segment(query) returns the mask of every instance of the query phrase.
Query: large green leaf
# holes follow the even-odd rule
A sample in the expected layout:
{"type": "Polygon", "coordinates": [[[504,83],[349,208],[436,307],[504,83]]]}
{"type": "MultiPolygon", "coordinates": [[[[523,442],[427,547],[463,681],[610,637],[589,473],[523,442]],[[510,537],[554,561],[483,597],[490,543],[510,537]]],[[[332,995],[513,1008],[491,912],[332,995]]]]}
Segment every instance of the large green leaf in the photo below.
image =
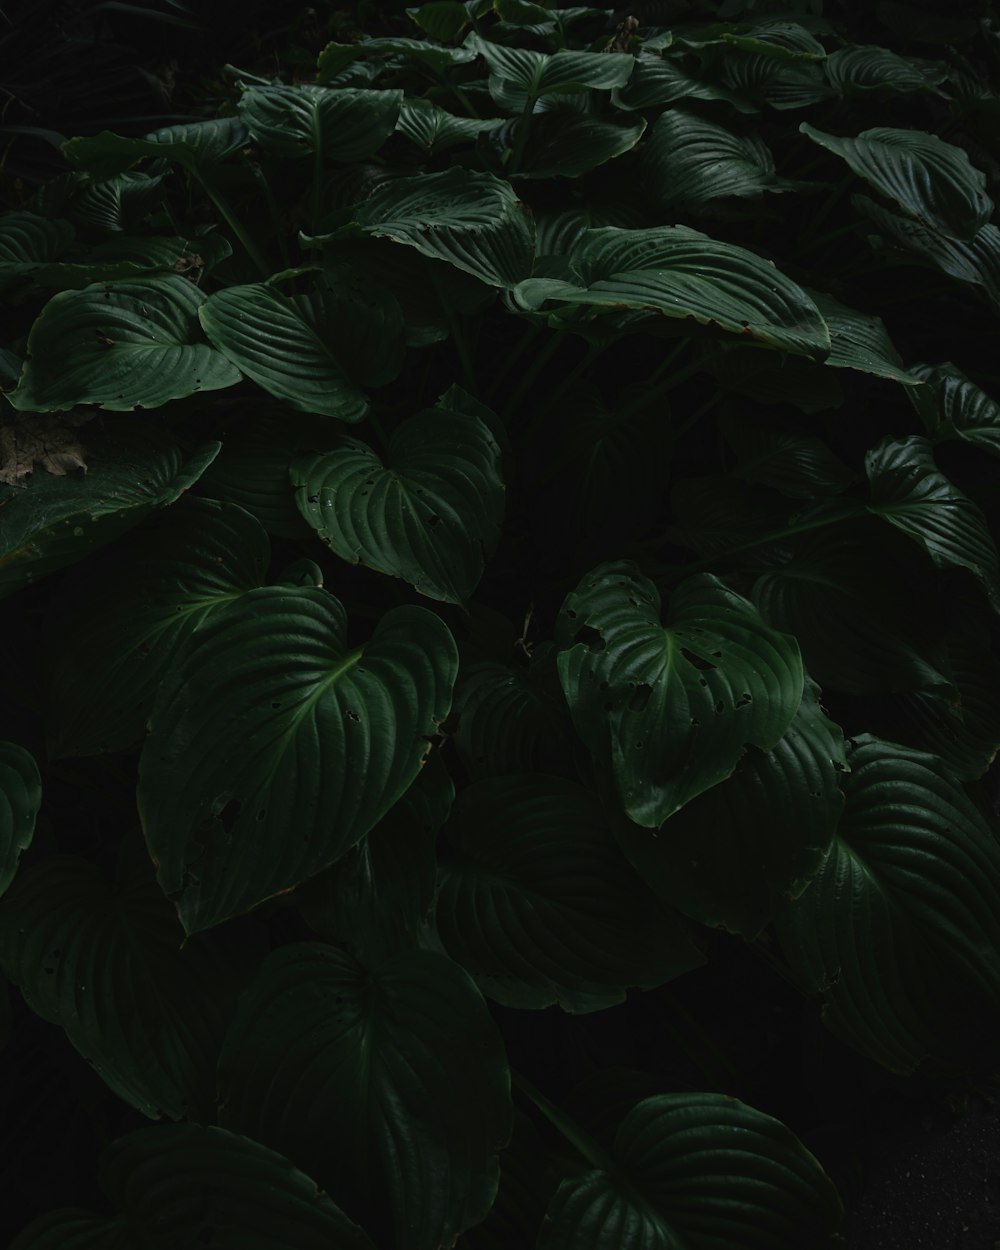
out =
{"type": "Polygon", "coordinates": [[[29,846],[33,836],[37,814],[42,801],[42,784],[37,764],[33,756],[24,748],[12,742],[0,741],[0,896],[6,891],[15,877],[21,852],[29,846]]]}
{"type": "Polygon", "coordinates": [[[102,1158],[101,1187],[119,1214],[104,1217],[78,1209],[57,1210],[32,1222],[16,1239],[10,1250],[122,1250],[140,1244],[147,1250],[176,1250],[181,1246],[209,1245],[244,1250],[271,1250],[280,1244],[284,1250],[373,1250],[371,1240],[317,1187],[316,1182],[267,1147],[222,1128],[188,1123],[139,1129],[116,1141],[102,1158]]]}
{"type": "Polygon", "coordinates": [[[134,526],[152,511],[175,502],[198,479],[220,449],[217,442],[200,449],[185,462],[179,447],[163,429],[137,424],[129,418],[104,418],[100,426],[90,426],[83,435],[88,466],[86,474],[58,476],[35,471],[25,486],[0,485],[0,504],[4,520],[0,532],[0,596],[8,595],[59,568],[78,561],[134,526]]]}
{"type": "Polygon", "coordinates": [[[240,102],[240,116],[251,135],[262,147],[278,156],[293,157],[316,154],[341,162],[361,161],[376,152],[396,128],[404,94],[399,90],[383,91],[298,84],[271,86],[251,86],[245,90],[240,102]]]}
{"type": "Polygon", "coordinates": [[[735,197],[759,198],[765,190],[778,191],[786,189],[786,184],[776,176],[773,156],[757,134],[740,135],[697,115],[675,108],[664,112],[653,126],[642,152],[642,170],[647,187],[660,206],[685,205],[697,210],[714,200],[735,197]]]}
{"type": "Polygon", "coordinates": [[[936,757],[864,734],[851,742],[850,773],[844,779],[847,804],[834,844],[811,887],[777,917],[782,950],[805,989],[825,996],[824,1022],[839,1036],[892,1070],[910,1072],[933,1049],[947,1022],[941,1019],[952,983],[963,984],[995,1005],[1000,1001],[1000,843],[994,829],[936,757]]]}
{"type": "Polygon", "coordinates": [[[679,100],[696,99],[724,101],[740,113],[756,113],[756,107],[726,86],[689,68],[686,60],[676,57],[641,54],[636,60],[633,74],[625,88],[613,90],[612,99],[617,106],[628,111],[645,110],[672,104],[679,100]]]}
{"type": "Polygon", "coordinates": [[[262,584],[270,553],[268,537],[256,519],[237,506],[190,497],[165,513],[153,531],[140,530],[122,549],[116,547],[100,565],[87,569],[83,602],[61,604],[47,642],[50,659],[47,669],[51,723],[48,749],[57,757],[127,749],[140,740],[157,690],[181,643],[213,613],[222,610],[246,591],[262,584]]]}
{"type": "Polygon", "coordinates": [[[588,574],[564,602],[557,624],[560,676],[575,726],[596,760],[612,766],[624,811],[639,825],[656,828],[693,798],[730,776],[749,743],[770,751],[789,728],[802,699],[804,676],[796,642],[766,626],[750,603],[707,574],[689,578],[670,595],[666,623],[662,623],[659,591],[629,561],[602,565],[588,574]]]}
{"type": "Polygon", "coordinates": [[[203,177],[210,176],[219,164],[247,143],[247,130],[239,118],[223,117],[205,121],[166,127],[140,138],[128,138],[106,131],[94,136],[73,138],[63,145],[63,153],[73,165],[87,170],[97,179],[114,176],[146,156],[172,160],[203,177]]]}
{"type": "Polygon", "coordinates": [[[585,1171],[563,1182],[550,1203],[538,1242],[539,1250],[715,1250],[788,1250],[790,1246],[831,1247],[843,1244],[837,1232],[843,1213],[837,1193],[817,1161],[782,1123],[732,1098],[710,1093],[678,1093],[650,1097],[636,1104],[619,1126],[608,1166],[585,1171]]]}
{"type": "Polygon", "coordinates": [[[200,391],[218,390],[237,384],[242,374],[223,354],[199,338],[198,313],[206,298],[192,282],[178,276],[127,279],[59,293],[51,297],[32,327],[28,339],[28,357],[17,389],[7,397],[21,411],[46,411],[68,409],[79,403],[95,404],[113,412],[156,407],[200,391]]]}
{"type": "Polygon", "coordinates": [[[825,65],[825,72],[831,84],[844,94],[928,92],[945,81],[948,72],[946,64],[920,58],[903,56],[883,47],[871,45],[852,45],[838,49],[829,56],[825,65]]]}
{"type": "Polygon", "coordinates": [[[584,232],[567,258],[575,276],[570,282],[536,277],[520,282],[514,296],[526,310],[536,310],[551,299],[596,310],[605,308],[654,310],[668,317],[687,319],[750,337],[796,353],[824,357],[830,352],[830,334],[814,302],[804,291],[763,258],[743,248],[714,240],[695,230],[680,226],[633,230],[608,227],[584,232]]]}
{"type": "Polygon", "coordinates": [[[938,567],[965,567],[978,579],[995,609],[1000,610],[1000,562],[986,519],[978,507],[937,468],[930,442],[921,436],[899,438],[886,437],[866,455],[866,469],[871,485],[870,512],[884,519],[914,540],[938,567]]]}
{"type": "Polygon", "coordinates": [[[971,164],[965,150],[922,131],[878,127],[864,131],[855,138],[833,136],[804,123],[799,130],[816,143],[844,159],[853,171],[918,222],[957,240],[971,241],[992,215],[994,204],[986,192],[986,176],[971,164]]]}
{"type": "Polygon", "coordinates": [[[439,936],[447,952],[471,973],[485,994],[509,1007],[540,1009],[556,1003],[572,1012],[596,1011],[623,1001],[627,986],[652,988],[703,963],[703,957],[672,910],[665,910],[647,891],[617,850],[596,796],[576,782],[541,774],[525,774],[480,780],[461,791],[445,831],[452,852],[442,861],[436,915],[439,936]]]}
{"type": "Polygon", "coordinates": [[[508,176],[523,179],[542,179],[558,176],[576,178],[633,149],[645,131],[645,120],[630,121],[617,115],[610,116],[578,112],[569,108],[552,108],[531,117],[530,124],[522,117],[512,119],[489,131],[480,142],[480,151],[486,150],[507,170],[508,176]],[[515,172],[511,159],[518,148],[519,135],[527,131],[515,172]]]}
{"type": "MultiPolygon", "coordinates": [[[[493,286],[511,287],[531,272],[535,236],[530,217],[509,184],[491,174],[454,168],[442,172],[397,179],[384,185],[351,210],[352,222],[340,232],[348,239],[359,230],[371,236],[387,238],[413,248],[430,258],[441,260],[493,286]]],[[[339,237],[328,234],[322,241],[339,237]]]]}
{"type": "Polygon", "coordinates": [[[810,290],[808,294],[812,298],[828,326],[831,340],[831,352],[823,363],[830,367],[851,369],[896,381],[915,388],[921,384],[921,379],[915,376],[905,367],[880,318],[846,306],[828,294],[810,290]]]}
{"type": "Polygon", "coordinates": [[[161,888],[176,904],[187,932],[205,929],[295,885],[332,863],[363,837],[412,783],[449,707],[457,665],[455,643],[440,617],[417,607],[396,608],[380,620],[369,643],[348,645],[346,615],[338,600],[322,590],[266,587],[251,591],[204,623],[166,674],[140,761],[138,801],[148,844],[158,866],[161,888]]]}
{"type": "Polygon", "coordinates": [[[387,1212],[380,1242],[424,1250],[452,1245],[460,1231],[484,1218],[495,1196],[498,1173],[496,1154],[510,1133],[509,1077],[499,1033],[469,976],[439,953],[409,950],[373,965],[362,964],[334,947],[317,943],[295,943],[276,950],[244,996],[219,1065],[222,1122],[279,1150],[308,1171],[345,1209],[387,1212]]]}
{"type": "Polygon", "coordinates": [[[464,602],[472,593],[499,538],[504,508],[504,485],[501,473],[501,451],[488,426],[475,414],[475,402],[455,387],[439,406],[408,418],[393,431],[384,459],[359,439],[346,439],[333,451],[303,455],[292,462],[290,472],[301,514],[339,557],[406,580],[429,597],[455,603],[464,602]]]}
{"type": "Polygon", "coordinates": [[[206,333],[218,350],[240,370],[276,398],[283,399],[300,411],[335,417],[348,422],[360,421],[368,412],[368,397],[350,376],[349,356],[339,332],[352,313],[352,303],[321,289],[307,295],[287,295],[266,284],[227,287],[212,294],[198,312],[206,333]]]}
{"type": "Polygon", "coordinates": [[[598,53],[566,50],[550,55],[523,48],[513,47],[491,42],[473,35],[465,42],[483,56],[489,70],[489,89],[494,102],[509,113],[522,113],[532,103],[545,96],[576,93],[589,89],[609,90],[624,87],[632,72],[635,62],[633,56],[617,53],[598,53]]]}
{"type": "Polygon", "coordinates": [[[838,779],[846,767],[842,732],[822,713],[818,689],[810,682],[801,706],[787,733],[771,752],[749,751],[729,779],[697,797],[671,818],[655,837],[633,825],[617,827],[618,840],[632,864],[658,895],[704,925],[723,927],[752,940],[766,927],[783,897],[798,897],[818,871],[835,832],[844,802],[838,779]]]}
{"type": "Polygon", "coordinates": [[[27,269],[54,261],[72,242],[75,232],[71,223],[64,220],[47,218],[25,210],[17,210],[0,215],[0,291],[6,294],[15,287],[27,269]]]}
{"type": "Polygon", "coordinates": [[[174,911],[156,887],[151,867],[134,832],[123,844],[114,881],[91,862],[69,855],[52,856],[22,870],[0,903],[0,966],[38,1016],[63,1028],[72,1044],[118,1096],[151,1118],[211,1117],[215,1101],[215,1066],[219,1049],[239,992],[263,953],[263,945],[245,933],[209,934],[186,943],[174,911]]]}
{"type": "Polygon", "coordinates": [[[74,218],[103,232],[119,233],[139,228],[144,218],[163,193],[159,189],[170,171],[168,166],[159,173],[128,171],[102,179],[94,179],[74,198],[72,207],[74,218]]]}
{"type": "Polygon", "coordinates": [[[421,97],[404,100],[397,123],[397,130],[404,134],[430,156],[466,143],[471,143],[484,131],[494,130],[503,124],[502,119],[485,119],[458,117],[439,107],[431,101],[421,97]]]}
{"type": "Polygon", "coordinates": [[[926,381],[934,395],[929,433],[937,440],[956,438],[969,443],[995,457],[1000,457],[1000,404],[952,365],[948,363],[940,366],[916,366],[913,372],[926,381]]]}

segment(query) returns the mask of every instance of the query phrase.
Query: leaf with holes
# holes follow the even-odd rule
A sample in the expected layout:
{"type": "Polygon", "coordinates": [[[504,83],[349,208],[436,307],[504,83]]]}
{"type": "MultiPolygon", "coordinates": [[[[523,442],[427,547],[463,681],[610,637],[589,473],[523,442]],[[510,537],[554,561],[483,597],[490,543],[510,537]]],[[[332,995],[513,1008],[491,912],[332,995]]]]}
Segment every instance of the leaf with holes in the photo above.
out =
{"type": "Polygon", "coordinates": [[[152,714],[140,764],[138,799],[143,826],[163,891],[175,902],[187,933],[206,929],[292,887],[333,863],[367,833],[413,782],[449,708],[457,666],[455,642],[441,618],[418,607],[398,607],[381,618],[370,641],[360,646],[348,644],[346,613],[337,599],[321,589],[266,587],[250,591],[204,623],[168,671],[152,714]]]}
{"type": "Polygon", "coordinates": [[[623,808],[632,820],[645,827],[658,827],[687,802],[730,776],[750,743],[767,751],[775,747],[791,724],[802,699],[804,675],[795,640],[768,627],[750,603],[707,574],[689,578],[671,594],[665,623],[661,619],[660,594],[629,561],[599,565],[565,600],[556,625],[560,677],[576,729],[597,762],[612,768],[623,808]]]}

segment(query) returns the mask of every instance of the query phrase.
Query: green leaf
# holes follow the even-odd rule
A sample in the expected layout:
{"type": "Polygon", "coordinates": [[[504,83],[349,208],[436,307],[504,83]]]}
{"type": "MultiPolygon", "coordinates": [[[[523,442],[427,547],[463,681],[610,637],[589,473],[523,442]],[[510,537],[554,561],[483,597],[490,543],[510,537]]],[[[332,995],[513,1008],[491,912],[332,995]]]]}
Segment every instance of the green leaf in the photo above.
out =
{"type": "Polygon", "coordinates": [[[671,594],[666,623],[661,623],[660,596],[653,584],[628,561],[599,566],[566,598],[557,623],[560,677],[576,729],[596,760],[611,765],[625,812],[639,825],[656,828],[697,795],[729,777],[750,743],[770,751],[786,732],[801,703],[804,677],[795,640],[766,627],[751,604],[708,574],[687,579],[671,594]]]}
{"type": "Polygon", "coordinates": [[[829,367],[850,369],[889,379],[911,387],[920,386],[921,379],[913,375],[903,363],[880,318],[846,306],[828,294],[808,289],[807,294],[812,298],[828,326],[831,340],[831,352],[823,363],[829,367]]]}
{"type": "Polygon", "coordinates": [[[510,1133],[509,1077],[499,1033],[469,976],[440,954],[409,950],[373,965],[363,964],[329,945],[299,942],[276,950],[244,997],[219,1065],[223,1122],[282,1152],[309,1172],[349,1212],[355,1209],[386,1213],[380,1244],[406,1245],[407,1250],[432,1250],[453,1244],[458,1234],[484,1217],[493,1201],[498,1177],[496,1154],[510,1133]]]}
{"type": "Polygon", "coordinates": [[[245,90],[239,105],[241,119],[256,142],[275,155],[292,158],[317,153],[329,159],[344,163],[364,160],[376,152],[396,128],[404,93],[399,90],[381,91],[352,88],[333,88],[307,84],[289,86],[252,86],[245,90]]]}
{"type": "Polygon", "coordinates": [[[794,352],[824,358],[830,351],[830,334],[815,304],[804,291],[763,258],[743,248],[714,240],[695,230],[682,226],[632,230],[609,227],[584,232],[567,258],[576,276],[572,282],[533,277],[518,284],[513,296],[524,310],[538,310],[548,299],[598,310],[603,308],[655,310],[670,318],[689,319],[794,352]]]}
{"type": "Polygon", "coordinates": [[[476,140],[477,136],[486,131],[494,130],[503,124],[502,119],[485,119],[457,117],[424,98],[416,97],[403,101],[396,128],[430,156],[476,140]]]}
{"type": "Polygon", "coordinates": [[[33,756],[24,748],[12,742],[0,741],[0,896],[6,891],[15,877],[21,852],[31,844],[38,812],[42,799],[42,784],[37,764],[33,756]]]}
{"type": "Polygon", "coordinates": [[[627,986],[653,988],[699,965],[704,959],[673,912],[659,906],[617,851],[596,796],[575,782],[540,774],[488,778],[466,787],[459,796],[445,832],[452,853],[442,861],[435,919],[446,952],[470,972],[483,992],[507,1007],[538,1009],[556,1004],[571,1012],[597,1011],[624,1001],[627,986]]]}
{"type": "Polygon", "coordinates": [[[925,380],[933,392],[933,419],[928,432],[938,441],[954,438],[968,443],[995,457],[1000,457],[1000,404],[980,388],[949,362],[938,366],[917,365],[913,371],[915,375],[925,380]]]}
{"type": "Polygon", "coordinates": [[[710,1093],[678,1093],[650,1097],[638,1103],[623,1120],[615,1138],[612,1170],[593,1169],[564,1180],[550,1203],[538,1242],[539,1250],[573,1250],[585,1246],[600,1250],[673,1250],[688,1246],[714,1250],[738,1246],[743,1250],[782,1250],[793,1245],[818,1247],[842,1245],[837,1231],[843,1216],[837,1192],[814,1158],[782,1123],[732,1098],[710,1093]]]}
{"type": "Polygon", "coordinates": [[[165,431],[152,427],[140,427],[128,418],[107,418],[84,437],[88,460],[87,475],[71,474],[62,477],[35,472],[26,486],[0,486],[0,507],[3,511],[3,525],[0,529],[0,597],[9,595],[57,569],[80,560],[137,524],[154,510],[173,503],[196,482],[219,450],[218,442],[199,449],[185,462],[179,448],[165,431]]]}
{"type": "Polygon", "coordinates": [[[844,780],[847,804],[834,844],[811,888],[777,918],[781,947],[804,989],[825,996],[824,1022],[839,1036],[893,1071],[910,1072],[935,1045],[945,1022],[939,1019],[951,983],[963,983],[995,1005],[1000,999],[1000,848],[994,829],[937,758],[866,734],[852,741],[851,772],[844,780]],[[936,972],[925,950],[942,964],[936,972]]]}
{"type": "Polygon", "coordinates": [[[660,206],[683,204],[697,211],[714,200],[735,197],[759,198],[765,190],[782,191],[790,185],[777,178],[773,158],[765,143],[756,134],[738,135],[708,120],[675,108],[665,112],[657,119],[643,148],[642,171],[647,188],[660,206]]]}
{"type": "Polygon", "coordinates": [[[192,283],[178,276],[140,278],[96,284],[79,291],[64,291],[50,298],[29,332],[27,360],[17,389],[7,396],[16,409],[35,412],[67,409],[81,403],[92,403],[112,412],[157,407],[200,391],[220,390],[237,384],[242,374],[219,352],[198,337],[197,315],[205,297],[192,283]]]}
{"type": "MultiPolygon", "coordinates": [[[[516,171],[508,170],[508,176],[523,179],[538,179],[558,176],[577,178],[634,148],[645,131],[645,121],[629,122],[626,118],[579,113],[571,109],[554,108],[533,116],[516,171]]],[[[508,166],[517,147],[519,133],[526,124],[524,118],[514,118],[489,131],[480,144],[503,166],[508,166]]]]}
{"type": "Polygon", "coordinates": [[[758,577],[753,589],[753,600],[768,623],[797,637],[808,672],[823,686],[850,694],[865,695],[951,687],[935,626],[927,618],[924,588],[915,588],[894,548],[883,543],[873,523],[862,519],[806,535],[783,559],[758,577]]]}
{"type": "Polygon", "coordinates": [[[986,176],[971,164],[965,151],[925,132],[881,127],[866,130],[855,138],[833,136],[802,122],[800,132],[846,161],[852,171],[901,208],[906,215],[948,237],[961,241],[971,241],[991,217],[994,205],[986,191],[986,176]]]}
{"type": "MultiPolygon", "coordinates": [[[[388,238],[472,275],[490,285],[510,288],[531,272],[535,236],[530,217],[508,183],[490,174],[454,168],[436,173],[396,179],[380,187],[369,198],[352,208],[352,223],[342,231],[348,237],[359,228],[367,235],[388,238]]],[[[338,237],[331,234],[318,242],[338,237]]]]}
{"type": "Polygon", "coordinates": [[[821,66],[814,60],[797,58],[789,59],[774,55],[773,49],[765,53],[734,50],[721,59],[722,80],[730,90],[743,96],[748,105],[765,105],[777,110],[786,110],[806,108],[834,96],[836,92],[825,80],[821,66]]]}
{"type": "Polygon", "coordinates": [[[406,14],[432,38],[448,42],[454,41],[468,26],[472,18],[491,8],[491,0],[472,0],[468,3],[462,3],[458,0],[430,0],[430,2],[406,9],[406,14]]]}
{"type": "Polygon", "coordinates": [[[76,1209],[57,1210],[32,1222],[14,1242],[11,1250],[117,1250],[136,1243],[153,1250],[195,1245],[240,1246],[242,1250],[268,1250],[280,1243],[284,1250],[374,1250],[371,1241],[317,1186],[314,1181],[267,1147],[221,1128],[187,1123],[139,1129],[116,1141],[103,1155],[100,1177],[102,1190],[120,1214],[106,1218],[76,1209]]]}
{"type": "Polygon", "coordinates": [[[224,288],[212,294],[198,311],[205,333],[231,364],[276,398],[283,399],[300,411],[356,422],[365,418],[369,405],[368,397],[351,378],[347,354],[342,348],[338,332],[355,305],[321,289],[307,295],[286,295],[265,283],[224,288]]]}
{"type": "Polygon", "coordinates": [[[823,60],[826,56],[826,50],[810,31],[799,23],[780,20],[759,22],[748,28],[721,32],[721,40],[745,51],[764,55],[780,61],[812,61],[823,60]]]}
{"type": "Polygon", "coordinates": [[[100,566],[91,564],[83,581],[87,589],[83,604],[61,604],[46,644],[50,659],[46,666],[51,716],[49,750],[56,757],[124,750],[139,742],[157,690],[184,640],[214,613],[224,609],[246,591],[262,584],[270,553],[267,536],[255,518],[238,507],[206,499],[188,498],[166,512],[153,531],[139,531],[125,546],[115,548],[100,566]]]}
{"type": "Polygon", "coordinates": [[[340,558],[407,580],[423,595],[459,604],[471,596],[498,541],[505,507],[500,448],[487,425],[475,414],[473,401],[460,390],[453,404],[442,404],[404,420],[392,433],[384,459],[358,439],[344,439],[336,450],[298,456],[289,469],[302,516],[340,558]]]}
{"type": "Polygon", "coordinates": [[[323,590],[266,587],[251,591],[203,624],[164,678],[140,762],[138,801],[145,832],[164,892],[175,902],[187,933],[205,929],[286,890],[334,862],[367,833],[414,781],[433,737],[449,711],[457,664],[454,640],[439,616],[417,607],[396,608],[380,620],[368,644],[348,646],[346,615],[338,600],[323,590]]]}
{"type": "Polygon", "coordinates": [[[61,1027],[73,1045],[118,1096],[150,1118],[210,1117],[214,1111],[216,1057],[240,991],[264,951],[256,937],[248,943],[246,931],[198,938],[181,946],[184,936],[173,910],[161,895],[140,844],[130,837],[123,844],[113,882],[93,863],[71,855],[54,855],[22,870],[0,903],[0,964],[5,975],[20,988],[29,1007],[42,1018],[61,1027]]]}
{"type": "Polygon", "coordinates": [[[164,237],[129,238],[118,235],[72,261],[34,262],[10,266],[9,272],[30,281],[37,287],[52,290],[79,290],[95,283],[110,283],[154,273],[195,275],[201,276],[209,266],[231,254],[232,248],[221,235],[194,240],[164,237]],[[201,250],[210,256],[207,265],[201,250]]]}
{"type": "Polygon", "coordinates": [[[161,195],[159,188],[167,176],[167,172],[153,174],[132,171],[117,174],[105,179],[94,180],[73,200],[72,209],[75,218],[104,232],[117,233],[136,228],[161,195]]]}
{"type": "Polygon", "coordinates": [[[550,55],[523,48],[504,46],[472,35],[466,42],[485,59],[489,72],[489,90],[494,102],[509,113],[523,113],[535,101],[543,97],[558,94],[574,94],[589,89],[609,90],[624,87],[631,75],[635,62],[631,55],[615,53],[599,53],[563,50],[550,55]]]}
{"type": "Polygon", "coordinates": [[[138,160],[147,156],[170,160],[203,177],[211,176],[217,166],[248,143],[247,132],[241,120],[235,117],[224,117],[205,121],[163,128],[140,138],[127,138],[105,130],[96,136],[72,138],[61,146],[63,153],[74,166],[88,171],[98,180],[113,176],[127,169],[138,160]]]}
{"type": "Polygon", "coordinates": [[[672,104],[679,100],[695,99],[724,101],[739,112],[751,114],[758,111],[754,105],[721,83],[702,77],[688,69],[685,61],[678,58],[641,54],[636,60],[633,74],[625,87],[612,92],[612,100],[616,106],[628,111],[645,110],[672,104]]]}
{"type": "Polygon", "coordinates": [[[737,463],[732,471],[734,477],[762,484],[780,492],[790,498],[812,499],[840,494],[856,480],[857,475],[837,457],[825,442],[811,435],[785,431],[746,420],[741,412],[740,418],[723,422],[725,435],[737,458],[737,463]]]}
{"type": "Polygon", "coordinates": [[[896,439],[888,436],[867,454],[865,464],[871,487],[870,513],[884,519],[915,541],[939,568],[959,567],[967,569],[977,578],[995,610],[1000,610],[1000,563],[986,519],[978,507],[937,468],[930,442],[920,435],[896,439]]]}
{"type": "Polygon", "coordinates": [[[771,752],[749,751],[730,778],[691,801],[654,836],[632,825],[616,828],[618,841],[633,866],[656,894],[702,924],[725,928],[753,941],[771,920],[782,898],[799,896],[818,871],[835,832],[844,804],[838,776],[847,769],[841,729],[826,718],[820,704],[818,687],[808,681],[804,699],[788,731],[771,752]]]}
{"type": "Polygon", "coordinates": [[[7,293],[14,289],[25,274],[27,268],[53,261],[65,251],[72,241],[75,233],[73,226],[68,221],[46,218],[30,212],[20,210],[0,214],[0,291],[7,293]]]}
{"type": "Polygon", "coordinates": [[[946,64],[919,58],[901,56],[888,49],[871,45],[853,45],[836,50],[826,61],[825,70],[829,81],[843,95],[863,95],[876,92],[896,93],[931,92],[946,80],[948,73],[946,64]]]}

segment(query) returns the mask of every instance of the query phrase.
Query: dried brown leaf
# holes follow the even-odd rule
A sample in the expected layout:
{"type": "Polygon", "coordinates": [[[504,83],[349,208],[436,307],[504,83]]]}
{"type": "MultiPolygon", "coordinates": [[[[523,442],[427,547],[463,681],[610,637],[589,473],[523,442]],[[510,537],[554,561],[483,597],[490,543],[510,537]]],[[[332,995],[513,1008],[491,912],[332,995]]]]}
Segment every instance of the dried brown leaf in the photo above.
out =
{"type": "Polygon", "coordinates": [[[85,449],[76,437],[75,428],[91,419],[95,413],[82,409],[75,409],[65,413],[26,413],[0,423],[0,483],[12,486],[26,486],[26,479],[38,466],[57,477],[79,469],[87,470],[85,449]]]}

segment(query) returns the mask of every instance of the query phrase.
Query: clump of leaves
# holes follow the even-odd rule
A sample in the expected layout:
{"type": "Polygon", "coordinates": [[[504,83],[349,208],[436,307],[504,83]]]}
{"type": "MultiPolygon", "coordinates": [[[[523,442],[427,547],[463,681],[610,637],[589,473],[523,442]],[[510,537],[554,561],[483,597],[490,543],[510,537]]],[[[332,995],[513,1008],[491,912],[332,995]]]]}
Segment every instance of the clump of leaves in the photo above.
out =
{"type": "Polygon", "coordinates": [[[753,1101],[754,1082],[737,1063],[702,1092],[678,1058],[693,1018],[675,999],[744,946],[780,969],[851,1048],[894,1074],[973,1068],[953,1013],[986,1037],[1000,1005],[1000,842],[983,781],[1000,746],[996,478],[1000,409],[992,350],[1000,301],[993,18],[917,26],[923,56],[902,51],[908,6],[883,5],[880,44],[821,14],[731,2],[710,22],[509,0],[435,0],[409,11],[413,32],[327,45],[309,82],[243,78],[235,114],[132,138],[108,132],[64,144],[68,170],[0,221],[0,283],[15,308],[3,353],[0,585],[19,665],[0,753],[0,965],[33,1013],[58,1026],[121,1102],[160,1123],[119,1135],[101,1164],[109,1215],[60,1208],[29,1223],[15,1247],[215,1242],[292,1246],[697,1248],[840,1244],[841,1199],[802,1138],[753,1101]],[[627,1046],[584,1060],[587,1020],[668,1020],[660,1059],[627,1046]],[[545,1028],[577,1030],[556,1064],[545,1054],[545,1028]]]}

